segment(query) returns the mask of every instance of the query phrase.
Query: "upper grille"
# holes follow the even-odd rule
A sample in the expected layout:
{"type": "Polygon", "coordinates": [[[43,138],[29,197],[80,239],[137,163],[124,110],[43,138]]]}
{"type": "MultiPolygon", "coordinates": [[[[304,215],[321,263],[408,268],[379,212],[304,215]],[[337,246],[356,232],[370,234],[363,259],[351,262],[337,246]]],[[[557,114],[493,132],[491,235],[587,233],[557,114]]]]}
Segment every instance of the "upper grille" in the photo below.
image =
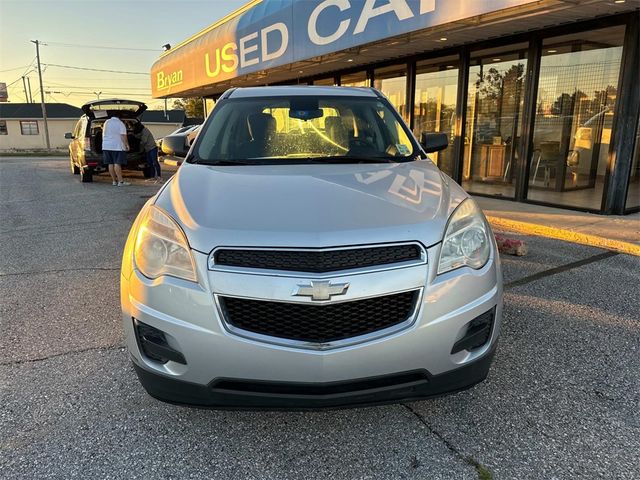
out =
{"type": "Polygon", "coordinates": [[[392,264],[421,259],[421,250],[419,246],[414,244],[405,244],[389,246],[313,251],[307,250],[262,250],[240,249],[221,249],[216,251],[214,255],[214,264],[220,265],[251,268],[316,273],[321,273],[392,264]]]}
{"type": "Polygon", "coordinates": [[[332,304],[316,305],[305,303],[288,303],[227,297],[219,297],[220,305],[227,323],[240,329],[264,335],[299,341],[315,343],[325,343],[367,334],[399,324],[409,319],[414,309],[418,296],[418,290],[396,294],[332,304]]]}

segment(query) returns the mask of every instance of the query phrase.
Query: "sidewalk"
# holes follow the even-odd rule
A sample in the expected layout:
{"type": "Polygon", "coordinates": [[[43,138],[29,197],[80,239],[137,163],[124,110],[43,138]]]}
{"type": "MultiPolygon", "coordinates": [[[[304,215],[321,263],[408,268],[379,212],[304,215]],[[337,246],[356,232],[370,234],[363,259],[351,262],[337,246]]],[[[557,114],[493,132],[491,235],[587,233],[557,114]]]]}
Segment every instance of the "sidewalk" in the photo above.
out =
{"type": "Polygon", "coordinates": [[[606,216],[497,199],[481,197],[474,197],[495,230],[542,236],[564,240],[570,242],[594,246],[629,254],[640,256],[640,213],[623,216],[606,216]]]}

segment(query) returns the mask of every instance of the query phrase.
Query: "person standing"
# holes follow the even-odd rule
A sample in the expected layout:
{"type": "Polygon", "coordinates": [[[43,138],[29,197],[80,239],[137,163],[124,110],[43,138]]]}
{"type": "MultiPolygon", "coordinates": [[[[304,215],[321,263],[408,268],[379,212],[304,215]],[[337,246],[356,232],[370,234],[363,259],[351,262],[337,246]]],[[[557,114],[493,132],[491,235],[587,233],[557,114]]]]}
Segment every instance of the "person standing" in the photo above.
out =
{"type": "Polygon", "coordinates": [[[133,131],[140,140],[141,148],[145,151],[147,163],[153,173],[153,177],[148,180],[157,183],[162,183],[161,168],[158,159],[158,150],[155,139],[149,129],[141,123],[137,123],[133,131]]]}
{"type": "Polygon", "coordinates": [[[108,165],[109,172],[112,178],[112,185],[120,187],[130,185],[130,183],[123,180],[122,171],[122,165],[126,165],[127,161],[126,153],[129,149],[126,126],[117,116],[113,116],[105,121],[103,128],[103,138],[102,142],[103,158],[103,164],[108,165]]]}

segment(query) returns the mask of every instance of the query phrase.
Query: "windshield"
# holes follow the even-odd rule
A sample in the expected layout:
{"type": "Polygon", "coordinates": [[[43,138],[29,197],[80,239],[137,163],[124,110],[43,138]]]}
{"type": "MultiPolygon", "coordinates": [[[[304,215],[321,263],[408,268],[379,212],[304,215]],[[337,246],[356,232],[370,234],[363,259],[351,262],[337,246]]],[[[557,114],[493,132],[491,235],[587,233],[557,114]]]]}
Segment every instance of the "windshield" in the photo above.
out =
{"type": "Polygon", "coordinates": [[[413,145],[404,126],[385,101],[378,98],[354,97],[327,97],[295,96],[283,98],[254,98],[230,99],[218,105],[212,114],[211,120],[200,134],[199,143],[193,161],[200,163],[243,163],[256,164],[279,163],[344,163],[406,161],[412,159],[414,152],[413,145]]]}

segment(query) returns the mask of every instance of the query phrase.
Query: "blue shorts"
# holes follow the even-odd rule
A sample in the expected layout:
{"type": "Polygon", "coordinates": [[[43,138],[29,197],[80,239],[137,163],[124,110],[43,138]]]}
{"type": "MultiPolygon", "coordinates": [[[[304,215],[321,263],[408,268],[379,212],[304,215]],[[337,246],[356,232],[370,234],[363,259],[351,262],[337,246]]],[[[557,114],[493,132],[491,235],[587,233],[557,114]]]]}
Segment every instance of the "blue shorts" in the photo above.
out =
{"type": "Polygon", "coordinates": [[[119,151],[103,150],[103,164],[106,165],[112,164],[125,165],[127,164],[126,151],[119,151]]]}

